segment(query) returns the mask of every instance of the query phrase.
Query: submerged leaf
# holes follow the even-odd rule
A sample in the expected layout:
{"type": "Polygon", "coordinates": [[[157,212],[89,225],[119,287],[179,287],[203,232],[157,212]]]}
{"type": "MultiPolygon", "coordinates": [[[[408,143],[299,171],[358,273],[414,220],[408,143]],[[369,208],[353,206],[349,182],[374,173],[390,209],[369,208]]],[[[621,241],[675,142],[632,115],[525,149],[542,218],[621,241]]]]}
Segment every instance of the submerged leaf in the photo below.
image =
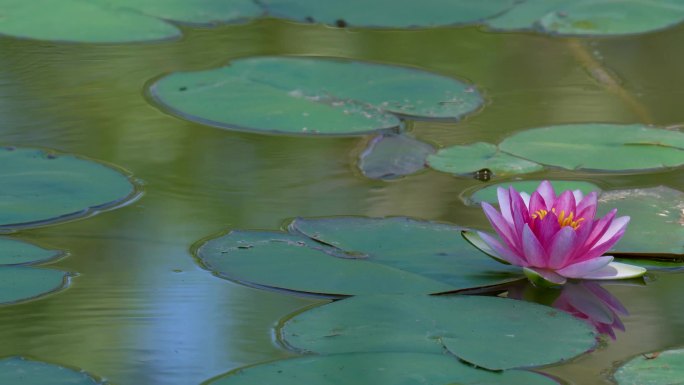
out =
{"type": "Polygon", "coordinates": [[[372,139],[368,146],[361,155],[359,160],[358,167],[366,177],[373,179],[393,179],[412,174],[423,169],[428,155],[434,153],[435,149],[432,145],[415,139],[404,134],[397,135],[391,134],[389,135],[380,135],[372,139]]]}

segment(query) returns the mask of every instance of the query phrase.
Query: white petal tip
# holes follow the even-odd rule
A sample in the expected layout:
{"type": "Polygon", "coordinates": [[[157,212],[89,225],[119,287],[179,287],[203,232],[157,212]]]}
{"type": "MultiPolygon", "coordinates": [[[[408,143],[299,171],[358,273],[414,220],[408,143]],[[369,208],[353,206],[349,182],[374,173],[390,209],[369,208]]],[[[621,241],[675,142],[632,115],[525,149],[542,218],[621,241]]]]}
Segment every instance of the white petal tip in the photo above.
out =
{"type": "Polygon", "coordinates": [[[629,279],[643,276],[648,270],[642,267],[619,262],[612,262],[600,269],[592,272],[582,277],[582,279],[601,280],[608,280],[629,279]]]}

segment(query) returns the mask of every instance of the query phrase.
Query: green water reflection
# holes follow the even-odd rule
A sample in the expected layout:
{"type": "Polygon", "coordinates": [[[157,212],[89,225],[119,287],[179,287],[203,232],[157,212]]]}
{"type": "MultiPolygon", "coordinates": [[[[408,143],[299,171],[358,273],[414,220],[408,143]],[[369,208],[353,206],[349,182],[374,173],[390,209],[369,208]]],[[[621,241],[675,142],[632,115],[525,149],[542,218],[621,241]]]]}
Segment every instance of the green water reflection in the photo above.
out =
{"type": "MultiPolygon", "coordinates": [[[[212,276],[195,264],[188,251],[192,242],[227,228],[274,229],[293,216],[366,215],[405,215],[477,226],[487,223],[479,209],[464,206],[458,194],[482,182],[429,171],[394,182],[367,181],[354,169],[353,160],[362,147],[360,138],[313,138],[261,135],[226,131],[179,120],[150,105],[144,93],[145,84],[167,72],[217,67],[236,57],[285,54],[337,56],[418,67],[475,82],[489,100],[484,109],[461,122],[408,122],[416,137],[442,146],[483,140],[496,142],[515,130],[550,124],[597,121],[670,125],[684,124],[682,54],[677,48],[684,37],[684,27],[640,37],[581,40],[579,53],[576,40],[533,35],[486,33],[474,28],[403,31],[355,31],[266,20],[242,26],[189,30],[181,41],[133,45],[78,45],[0,38],[0,142],[16,145],[44,146],[117,164],[144,181],[145,195],[132,205],[88,219],[19,233],[16,237],[66,251],[72,255],[50,266],[79,273],[68,290],[37,301],[0,308],[0,356],[21,355],[81,368],[118,384],[195,384],[239,366],[292,355],[272,342],[272,327],[280,317],[316,301],[246,288],[212,276]],[[619,87],[608,86],[582,58],[581,51],[606,65],[619,87]]],[[[602,348],[567,364],[545,370],[571,382],[592,385],[603,384],[612,363],[641,353],[684,344],[684,316],[680,297],[684,284],[681,274],[653,274],[647,287],[607,287],[632,313],[623,319],[628,330],[602,348]]],[[[611,175],[571,174],[606,188],[640,187],[661,184],[684,190],[682,169],[642,175],[611,175]]],[[[570,173],[551,171],[529,177],[570,177],[570,173]]]]}

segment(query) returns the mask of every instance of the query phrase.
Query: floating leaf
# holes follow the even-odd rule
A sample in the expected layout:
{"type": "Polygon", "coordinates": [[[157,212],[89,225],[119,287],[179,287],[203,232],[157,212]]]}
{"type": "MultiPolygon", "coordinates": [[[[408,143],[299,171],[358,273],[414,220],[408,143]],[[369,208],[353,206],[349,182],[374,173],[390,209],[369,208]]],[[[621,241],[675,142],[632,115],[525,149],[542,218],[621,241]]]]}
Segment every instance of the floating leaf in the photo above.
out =
{"type": "Polygon", "coordinates": [[[310,309],[287,320],[279,331],[279,336],[287,346],[302,351],[326,354],[360,352],[398,352],[441,353],[445,349],[463,360],[479,367],[496,370],[544,365],[566,360],[593,348],[596,341],[593,328],[567,314],[542,305],[494,297],[474,296],[447,296],[371,295],[350,298],[310,309]]]}
{"type": "Polygon", "coordinates": [[[2,185],[0,192],[0,228],[10,229],[36,226],[86,216],[99,210],[119,204],[132,197],[136,192],[128,177],[120,172],[105,165],[71,155],[50,153],[37,149],[8,147],[0,149],[0,178],[2,185]]]}
{"type": "Polygon", "coordinates": [[[356,217],[297,219],[290,224],[290,233],[233,231],[223,236],[209,240],[197,250],[196,255],[205,267],[222,277],[251,285],[333,296],[384,293],[434,293],[463,290],[501,284],[523,278],[519,271],[482,257],[480,252],[472,247],[460,236],[461,227],[403,218],[372,219],[356,217]]]}
{"type": "Polygon", "coordinates": [[[618,385],[652,385],[681,384],[684,377],[684,349],[675,349],[660,352],[656,352],[639,355],[621,366],[614,374],[614,378],[618,385]]]}
{"type": "Polygon", "coordinates": [[[263,0],[259,2],[264,5],[270,15],[301,21],[324,23],[330,25],[360,27],[385,28],[419,28],[476,23],[502,12],[514,5],[515,0],[492,0],[481,2],[474,1],[444,0],[427,0],[420,2],[409,0],[375,0],[371,2],[360,0],[337,1],[331,0],[263,0]]]}
{"type": "Polygon", "coordinates": [[[610,171],[634,171],[679,166],[684,164],[684,133],[664,129],[650,128],[639,124],[629,125],[607,124],[569,124],[531,129],[517,133],[503,141],[498,147],[503,151],[538,163],[570,169],[580,169],[610,171]]]}
{"type": "MultiPolygon", "coordinates": [[[[523,181],[512,181],[489,185],[474,192],[470,197],[464,198],[465,203],[471,205],[478,205],[482,202],[487,202],[493,204],[498,204],[497,191],[499,187],[505,188],[512,187],[520,192],[524,192],[531,195],[537,188],[542,181],[540,180],[525,180],[523,181]]],[[[583,181],[557,180],[550,181],[556,192],[561,192],[567,190],[579,190],[585,195],[593,191],[601,192],[601,188],[592,183],[583,181]]]]}
{"type": "Polygon", "coordinates": [[[205,385],[243,385],[266,384],[293,385],[365,384],[382,385],[406,385],[419,383],[441,385],[451,384],[456,385],[559,385],[556,381],[542,374],[523,370],[512,370],[496,373],[478,369],[458,361],[455,357],[443,354],[396,353],[355,353],[323,356],[308,356],[276,361],[237,369],[215,379],[208,381],[205,385]]]}
{"type": "Polygon", "coordinates": [[[0,269],[0,304],[8,304],[35,298],[49,293],[57,291],[65,287],[67,283],[68,273],[60,270],[46,269],[32,267],[14,266],[2,266],[0,269]]]}
{"type": "Polygon", "coordinates": [[[655,0],[646,2],[633,0],[527,0],[518,4],[507,12],[486,21],[487,26],[500,30],[535,30],[548,33],[568,35],[605,35],[634,34],[654,31],[673,26],[684,20],[684,7],[678,0],[655,0]]]}
{"type": "Polygon", "coordinates": [[[392,179],[407,175],[412,174],[423,169],[428,155],[434,153],[435,149],[432,145],[415,139],[406,135],[380,135],[373,138],[368,146],[361,155],[358,165],[359,168],[366,177],[373,179],[392,179]]]}
{"type": "Polygon", "coordinates": [[[0,0],[0,34],[41,40],[100,43],[131,42],[168,39],[178,37],[182,34],[179,29],[165,20],[171,20],[183,23],[202,24],[236,21],[259,16],[263,11],[251,0],[232,0],[228,2],[221,0],[153,0],[138,1],[134,0],[60,0],[58,5],[52,0],[0,0]]]}
{"type": "Polygon", "coordinates": [[[33,244],[9,238],[0,238],[0,265],[18,265],[39,263],[51,260],[63,255],[63,251],[45,249],[33,244]]]}
{"type": "Polygon", "coordinates": [[[338,60],[286,57],[259,57],[233,61],[229,66],[206,71],[175,73],[160,79],[151,88],[152,96],[163,106],[181,117],[218,127],[280,133],[322,135],[355,135],[396,128],[400,125],[399,119],[391,113],[419,118],[441,118],[456,119],[478,108],[483,99],[471,86],[454,79],[411,68],[338,60]]]}
{"type": "Polygon", "coordinates": [[[460,175],[477,172],[482,169],[489,169],[493,174],[501,176],[534,172],[541,170],[544,167],[536,163],[500,152],[495,145],[489,143],[480,142],[469,145],[462,145],[453,146],[441,149],[436,154],[428,156],[427,161],[430,167],[439,171],[460,175]]]}
{"type": "Polygon", "coordinates": [[[25,385],[103,385],[104,383],[95,379],[85,372],[64,367],[37,361],[29,360],[22,357],[11,357],[0,360],[0,383],[4,384],[25,385]]]}
{"type": "Polygon", "coordinates": [[[652,256],[684,257],[684,193],[664,186],[654,188],[605,191],[599,198],[599,213],[603,215],[612,208],[618,208],[618,215],[626,215],[632,217],[626,232],[622,238],[615,246],[612,252],[621,254],[634,255],[645,257],[652,256]]]}

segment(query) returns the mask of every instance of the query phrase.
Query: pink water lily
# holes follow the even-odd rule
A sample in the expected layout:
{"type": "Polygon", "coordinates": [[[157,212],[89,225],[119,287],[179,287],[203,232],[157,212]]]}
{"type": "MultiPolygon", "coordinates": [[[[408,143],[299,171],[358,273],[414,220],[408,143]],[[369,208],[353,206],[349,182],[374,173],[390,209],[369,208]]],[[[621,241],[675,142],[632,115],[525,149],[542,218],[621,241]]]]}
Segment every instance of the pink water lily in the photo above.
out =
{"type": "Polygon", "coordinates": [[[613,262],[613,257],[603,255],[621,238],[625,231],[630,218],[626,216],[616,217],[616,208],[602,218],[595,219],[598,193],[592,192],[585,196],[579,190],[563,192],[557,196],[550,182],[544,180],[532,195],[517,192],[512,186],[508,189],[498,188],[498,197],[500,212],[486,202],[481,204],[486,215],[500,239],[483,232],[478,232],[479,236],[491,249],[487,251],[493,257],[503,262],[523,267],[526,275],[534,282],[565,284],[566,278],[589,279],[601,279],[628,278],[642,275],[646,269],[613,262]]]}

